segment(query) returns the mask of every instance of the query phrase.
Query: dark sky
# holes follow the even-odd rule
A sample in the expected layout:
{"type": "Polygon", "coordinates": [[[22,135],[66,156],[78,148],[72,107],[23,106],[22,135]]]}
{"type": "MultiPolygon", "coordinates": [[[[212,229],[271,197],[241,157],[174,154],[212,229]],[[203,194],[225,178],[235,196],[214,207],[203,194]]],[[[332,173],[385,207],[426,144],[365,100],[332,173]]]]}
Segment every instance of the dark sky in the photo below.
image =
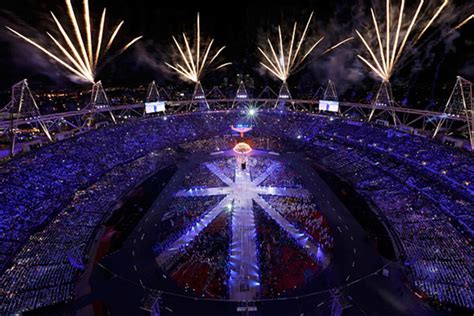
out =
{"type": "MultiPolygon", "coordinates": [[[[266,76],[262,77],[259,71],[256,45],[260,36],[279,23],[291,23],[295,18],[303,24],[311,11],[316,11],[315,28],[319,30],[310,35],[325,34],[330,41],[335,42],[352,34],[353,28],[363,22],[353,19],[368,18],[368,14],[356,16],[354,12],[368,9],[370,1],[359,0],[347,1],[338,0],[272,1],[253,1],[249,0],[221,1],[217,4],[207,1],[195,1],[191,4],[177,0],[156,1],[134,0],[91,0],[91,10],[96,16],[96,23],[103,7],[107,6],[109,19],[113,21],[126,20],[125,28],[120,32],[124,41],[138,35],[145,35],[139,48],[132,49],[109,64],[98,74],[106,85],[136,85],[148,83],[152,78],[164,83],[179,79],[162,71],[162,64],[169,56],[172,34],[178,34],[184,31],[190,32],[195,22],[196,11],[201,11],[201,31],[214,36],[217,44],[228,46],[222,56],[235,64],[219,74],[205,77],[203,81],[209,85],[217,83],[225,76],[234,78],[236,73],[248,73],[257,78],[257,82],[279,84],[266,76]]],[[[443,43],[431,48],[426,64],[414,75],[412,65],[397,74],[394,81],[402,90],[413,90],[423,85],[426,95],[436,96],[436,90],[453,84],[456,75],[460,73],[469,79],[474,80],[474,21],[461,30],[460,36],[447,45],[443,43]]],[[[56,88],[80,88],[63,75],[59,67],[53,65],[35,50],[0,29],[0,91],[23,78],[29,78],[31,86],[56,88]]],[[[29,27],[31,32],[42,34],[53,27],[49,13],[50,9],[60,16],[65,7],[63,0],[17,0],[1,2],[1,24],[17,25],[21,28],[29,27]]],[[[317,85],[322,84],[330,77],[335,76],[346,89],[357,85],[362,89],[371,87],[375,80],[364,74],[363,78],[346,76],[343,69],[332,69],[337,62],[327,58],[307,66],[289,81],[294,85],[313,83],[317,85]]],[[[347,67],[360,66],[355,57],[355,47],[349,46],[345,55],[347,67]]],[[[468,13],[463,10],[459,10],[459,21],[468,13]]],[[[470,1],[454,1],[459,5],[469,5],[470,1]]],[[[83,1],[72,0],[79,7],[83,1]]]]}

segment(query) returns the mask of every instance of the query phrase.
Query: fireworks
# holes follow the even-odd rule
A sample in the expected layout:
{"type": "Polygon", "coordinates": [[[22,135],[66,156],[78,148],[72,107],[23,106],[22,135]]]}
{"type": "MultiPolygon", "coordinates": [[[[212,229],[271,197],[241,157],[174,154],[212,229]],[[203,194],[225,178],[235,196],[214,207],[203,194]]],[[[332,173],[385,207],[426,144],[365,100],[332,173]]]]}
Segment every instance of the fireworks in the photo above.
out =
{"type": "Polygon", "coordinates": [[[305,40],[309,26],[313,16],[313,11],[309,17],[303,32],[295,47],[295,41],[297,26],[297,22],[294,23],[293,30],[291,34],[291,39],[287,48],[285,50],[281,28],[282,27],[278,26],[278,32],[279,40],[277,44],[273,45],[270,39],[266,39],[270,50],[266,51],[259,47],[258,48],[264,59],[264,60],[259,63],[267,70],[282,81],[285,82],[290,75],[295,72],[311,53],[322,41],[325,37],[322,37],[318,40],[308,49],[302,52],[302,46],[305,40]],[[275,50],[274,46],[278,47],[278,55],[275,50]]]}
{"type": "Polygon", "coordinates": [[[346,39],[344,39],[344,40],[329,48],[322,53],[322,55],[326,54],[337,48],[342,45],[355,39],[353,38],[355,37],[350,37],[346,39]]]}
{"type": "Polygon", "coordinates": [[[471,15],[463,21],[456,26],[455,27],[454,29],[456,30],[459,29],[466,24],[471,20],[474,19],[474,14],[471,15]]]}
{"type": "MultiPolygon", "coordinates": [[[[272,74],[283,82],[286,82],[289,76],[299,70],[299,69],[307,58],[324,39],[323,36],[307,49],[302,48],[305,42],[308,30],[313,16],[313,11],[309,17],[301,36],[298,41],[296,37],[297,29],[297,21],[294,24],[289,43],[284,43],[281,26],[278,26],[278,42],[274,45],[270,39],[267,40],[269,50],[267,51],[260,47],[257,48],[263,57],[263,61],[260,62],[261,67],[262,66],[272,74]],[[277,46],[278,54],[274,47],[277,46]]],[[[323,55],[354,39],[350,37],[329,48],[320,55],[323,55]]]]}
{"type": "MultiPolygon", "coordinates": [[[[176,37],[172,36],[174,43],[179,53],[180,61],[173,64],[164,63],[169,67],[175,71],[184,78],[193,82],[198,83],[203,75],[214,63],[225,47],[224,45],[214,53],[211,54],[211,50],[215,39],[210,40],[209,44],[202,49],[201,46],[200,18],[198,12],[197,19],[197,29],[195,43],[195,47],[191,48],[189,41],[185,33],[182,34],[184,44],[181,46],[176,37]]],[[[232,64],[229,62],[218,65],[212,69],[216,70],[232,64]]]]}
{"type": "MultiPolygon", "coordinates": [[[[89,5],[88,0],[84,0],[83,4],[84,24],[85,30],[81,30],[75,11],[70,0],[65,0],[67,11],[72,27],[72,31],[68,31],[59,21],[53,12],[51,14],[54,22],[63,38],[63,42],[54,37],[51,33],[47,32],[48,36],[54,45],[62,54],[56,53],[42,45],[32,39],[9,27],[7,29],[30,44],[34,46],[61,65],[73,74],[85,81],[95,83],[95,76],[100,62],[107,56],[107,52],[111,49],[120,30],[123,25],[124,21],[121,21],[114,29],[109,37],[106,45],[104,45],[106,36],[104,36],[105,31],[106,9],[103,10],[99,27],[99,31],[94,44],[94,39],[95,35],[92,31],[92,21],[89,10],[89,5]],[[85,40],[82,33],[85,32],[85,40]],[[73,37],[68,34],[74,33],[73,37]]],[[[141,39],[141,36],[132,40],[121,49],[118,54],[122,53],[131,46],[141,39]]]]}
{"type": "Polygon", "coordinates": [[[423,7],[424,1],[420,1],[415,11],[411,16],[409,23],[404,23],[405,7],[405,0],[401,0],[400,10],[391,10],[390,0],[386,0],[385,25],[385,30],[383,30],[383,26],[379,23],[372,7],[371,12],[375,36],[376,34],[377,43],[371,45],[367,39],[357,29],[356,32],[363,44],[370,57],[357,56],[374,72],[385,82],[389,81],[400,61],[412,52],[412,49],[444,10],[448,4],[448,0],[445,0],[432,14],[426,13],[423,7]],[[428,19],[422,18],[428,16],[428,19]]]}

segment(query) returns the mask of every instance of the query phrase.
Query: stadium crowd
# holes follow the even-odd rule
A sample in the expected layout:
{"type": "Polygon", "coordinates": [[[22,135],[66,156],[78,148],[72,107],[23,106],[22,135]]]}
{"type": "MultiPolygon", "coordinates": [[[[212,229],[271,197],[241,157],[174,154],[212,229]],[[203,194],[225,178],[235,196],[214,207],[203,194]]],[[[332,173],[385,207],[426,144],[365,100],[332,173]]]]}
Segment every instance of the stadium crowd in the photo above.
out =
{"type": "Polygon", "coordinates": [[[193,169],[191,173],[186,176],[183,182],[183,189],[192,189],[204,187],[221,187],[225,185],[221,180],[212,173],[207,166],[203,164],[199,164],[195,169],[193,169]]]}
{"type": "Polygon", "coordinates": [[[266,171],[270,168],[270,167],[275,161],[269,158],[265,157],[258,157],[258,159],[253,157],[248,157],[248,162],[251,167],[250,169],[250,173],[252,181],[256,180],[259,177],[266,171]]]}
{"type": "MultiPolygon", "coordinates": [[[[186,246],[185,250],[162,266],[163,270],[172,276],[178,285],[198,296],[226,298],[226,292],[216,293],[207,289],[207,284],[214,284],[212,288],[226,289],[228,281],[224,277],[217,278],[215,272],[229,269],[228,255],[220,253],[221,257],[217,257],[216,251],[225,249],[229,247],[218,242],[230,243],[231,227],[220,223],[230,213],[223,213],[216,219],[192,242],[186,246]],[[208,231],[214,231],[215,224],[222,230],[217,237],[210,238],[206,235],[208,231]],[[210,262],[215,262],[216,266],[209,266],[210,262]],[[220,284],[215,280],[220,280],[220,284]]],[[[259,295],[265,297],[276,297],[292,293],[313,275],[322,268],[316,260],[308,257],[304,249],[281,228],[274,228],[279,225],[265,215],[261,215],[257,230],[266,235],[273,235],[270,239],[266,236],[257,235],[258,249],[263,249],[259,258],[260,268],[265,276],[262,280],[262,291],[259,295]],[[271,253],[275,247],[277,254],[271,253]],[[293,271],[289,275],[286,271],[293,271]]],[[[186,232],[220,201],[221,197],[183,197],[179,196],[174,198],[164,213],[156,233],[155,255],[157,256],[164,251],[180,236],[186,232]]],[[[264,196],[288,221],[293,223],[329,252],[334,242],[327,223],[311,198],[300,198],[264,196]]],[[[236,158],[219,158],[207,163],[201,163],[184,177],[183,188],[205,188],[225,185],[210,171],[208,165],[216,166],[220,172],[229,173],[236,168],[236,158]]],[[[289,183],[287,177],[297,177],[295,172],[273,159],[266,157],[249,157],[250,172],[263,179],[271,177],[271,184],[280,187],[289,183]],[[279,168],[279,172],[272,176],[273,172],[265,172],[273,167],[279,168]]],[[[292,184],[297,183],[294,178],[292,184]]],[[[254,206],[257,210],[261,207],[254,206]]]]}
{"type": "Polygon", "coordinates": [[[231,239],[230,221],[230,217],[228,213],[221,213],[190,245],[187,252],[174,264],[170,271],[171,276],[181,287],[195,295],[199,296],[215,298],[226,298],[228,295],[228,282],[229,268],[228,263],[230,252],[229,247],[231,239]]]}
{"type": "Polygon", "coordinates": [[[138,126],[133,122],[107,127],[44,147],[2,164],[0,180],[0,312],[24,311],[66,301],[72,298],[73,283],[78,273],[68,257],[68,251],[77,246],[78,262],[87,259],[86,246],[95,230],[112,211],[110,207],[148,174],[175,162],[174,151],[168,148],[180,142],[187,142],[202,136],[207,138],[226,130],[228,125],[225,117],[206,117],[208,131],[203,125],[203,115],[194,115],[195,119],[189,120],[187,116],[177,116],[167,119],[145,120],[138,126]]]}
{"type": "Polygon", "coordinates": [[[305,285],[321,268],[316,261],[309,257],[302,248],[300,248],[294,240],[290,239],[289,235],[273,220],[269,216],[259,205],[254,204],[254,210],[257,228],[259,261],[260,269],[261,296],[265,298],[275,298],[294,294],[297,289],[305,285]]]}
{"type": "MultiPolygon", "coordinates": [[[[291,150],[303,150],[322,165],[353,185],[362,194],[374,202],[380,213],[392,231],[396,241],[400,241],[400,256],[415,288],[421,291],[432,301],[439,304],[450,304],[470,309],[474,308],[473,280],[471,272],[474,268],[472,260],[473,250],[472,243],[474,218],[473,214],[474,196],[472,188],[474,177],[474,156],[462,150],[446,146],[428,138],[381,126],[332,117],[324,117],[293,112],[288,112],[278,118],[279,128],[274,130],[271,124],[262,124],[257,135],[268,135],[272,134],[283,142],[293,143],[291,150]]],[[[261,113],[259,119],[272,121],[274,115],[270,113],[261,113]]]]}
{"type": "Polygon", "coordinates": [[[297,226],[301,230],[309,234],[318,245],[320,245],[327,250],[331,249],[334,245],[334,239],[330,232],[330,229],[328,224],[322,215],[318,210],[318,207],[311,197],[305,197],[301,198],[297,197],[290,197],[272,196],[268,195],[263,198],[268,202],[289,221],[297,226]]]}
{"type": "MultiPolygon", "coordinates": [[[[472,295],[468,295],[472,291],[471,287],[473,279],[469,271],[472,270],[472,247],[469,246],[468,239],[457,230],[451,218],[434,202],[426,196],[421,188],[408,186],[406,182],[400,181],[400,173],[391,172],[387,169],[377,171],[366,157],[358,156],[355,151],[348,157],[342,157],[338,154],[331,154],[321,160],[326,166],[331,166],[341,177],[352,182],[358,191],[374,202],[380,212],[394,230],[394,234],[402,244],[401,257],[413,279],[415,286],[436,300],[472,308],[474,301],[472,295]]],[[[414,174],[409,174],[409,179],[414,174]]]]}
{"type": "Polygon", "coordinates": [[[290,168],[286,168],[281,162],[277,162],[274,169],[269,175],[261,184],[262,186],[271,187],[280,186],[278,187],[293,188],[302,188],[301,180],[297,174],[290,168]]]}
{"type": "Polygon", "coordinates": [[[216,159],[211,162],[222,172],[223,176],[224,175],[232,181],[235,181],[235,167],[236,159],[234,158],[222,158],[220,159],[216,159]]]}
{"type": "Polygon", "coordinates": [[[55,302],[66,301],[72,299],[74,283],[77,279],[79,269],[88,256],[87,242],[94,238],[98,226],[110,216],[116,203],[127,193],[147,176],[171,163],[174,157],[174,152],[170,150],[153,152],[128,164],[115,167],[103,177],[86,189],[77,191],[68,207],[57,214],[45,228],[37,233],[32,235],[12,260],[11,266],[0,276],[0,282],[2,289],[0,296],[0,303],[4,311],[22,311],[49,305],[55,302]]]}
{"type": "MultiPolygon", "coordinates": [[[[196,146],[195,141],[229,133],[229,127],[236,119],[237,113],[218,112],[214,113],[197,113],[139,120],[107,127],[51,144],[2,164],[0,180],[0,304],[2,312],[18,312],[62,302],[70,298],[74,274],[66,254],[70,245],[86,244],[91,236],[91,231],[100,224],[115,201],[148,173],[172,162],[158,155],[173,156],[172,149],[167,154],[157,153],[179,144],[194,143],[188,149],[214,152],[218,147],[215,140],[201,142],[196,146]]],[[[384,127],[337,118],[290,112],[276,114],[262,111],[259,115],[259,125],[251,133],[265,148],[294,149],[304,150],[317,161],[350,183],[361,193],[373,202],[400,244],[400,258],[404,263],[414,286],[435,301],[474,309],[472,247],[474,158],[471,154],[441,144],[433,140],[384,127]]],[[[288,185],[299,185],[297,181],[288,185]]]]}
{"type": "Polygon", "coordinates": [[[154,247],[154,253],[159,254],[184,233],[194,224],[202,218],[204,214],[217,204],[222,198],[222,196],[212,196],[208,197],[175,197],[168,208],[161,218],[156,234],[157,234],[157,241],[154,247]]]}

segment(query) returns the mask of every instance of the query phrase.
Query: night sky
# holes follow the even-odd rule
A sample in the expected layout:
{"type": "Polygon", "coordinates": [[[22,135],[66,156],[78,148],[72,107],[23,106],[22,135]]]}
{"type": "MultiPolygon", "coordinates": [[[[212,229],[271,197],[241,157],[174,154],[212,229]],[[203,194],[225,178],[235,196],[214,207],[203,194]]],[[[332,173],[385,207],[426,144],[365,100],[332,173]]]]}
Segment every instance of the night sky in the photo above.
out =
{"type": "MultiPolygon", "coordinates": [[[[370,1],[327,1],[243,1],[222,1],[218,4],[204,1],[196,1],[191,5],[184,1],[106,0],[91,0],[91,8],[97,24],[103,7],[107,6],[109,19],[116,22],[123,18],[126,22],[121,32],[122,42],[143,34],[144,39],[139,45],[118,57],[101,70],[98,76],[106,86],[137,86],[155,79],[161,84],[167,84],[180,79],[164,70],[163,61],[170,59],[171,34],[179,34],[183,31],[191,32],[194,25],[197,11],[201,12],[201,30],[215,37],[217,45],[227,45],[222,57],[227,61],[232,61],[233,65],[224,71],[204,77],[203,84],[209,86],[220,83],[224,77],[234,79],[237,73],[251,74],[258,85],[271,84],[278,89],[278,83],[259,69],[256,47],[259,39],[279,23],[290,24],[295,18],[303,24],[312,10],[316,13],[312,35],[324,34],[332,44],[354,34],[353,29],[368,19],[370,1]]],[[[394,76],[393,81],[397,99],[409,98],[411,102],[422,101],[427,108],[426,99],[442,99],[453,84],[456,75],[460,74],[474,81],[474,22],[470,22],[449,43],[443,42],[430,48],[430,53],[423,56],[417,67],[409,64],[394,76]]],[[[78,89],[82,86],[71,81],[58,66],[52,64],[36,50],[5,31],[0,29],[0,90],[5,91],[11,84],[28,77],[31,86],[42,88],[55,88],[78,89]]],[[[340,86],[341,93],[352,90],[370,90],[376,86],[376,81],[355,57],[360,44],[356,42],[340,50],[336,56],[324,58],[308,65],[289,80],[292,86],[320,86],[330,77],[340,86]]],[[[49,14],[50,9],[60,16],[65,9],[64,1],[40,0],[1,1],[1,24],[10,25],[44,34],[46,30],[54,29],[49,14]]],[[[454,1],[457,5],[466,6],[472,10],[472,1],[454,1]]],[[[460,15],[458,21],[468,16],[466,10],[458,10],[460,15]]],[[[72,0],[79,8],[82,1],[72,0]]]]}

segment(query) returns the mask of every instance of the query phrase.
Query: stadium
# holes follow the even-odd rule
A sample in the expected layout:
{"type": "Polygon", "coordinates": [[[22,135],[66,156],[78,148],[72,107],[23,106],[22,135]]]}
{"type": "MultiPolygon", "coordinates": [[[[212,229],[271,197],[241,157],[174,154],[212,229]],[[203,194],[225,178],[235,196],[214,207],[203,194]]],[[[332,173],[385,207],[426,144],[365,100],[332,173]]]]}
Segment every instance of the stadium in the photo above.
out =
{"type": "MultiPolygon", "coordinates": [[[[221,69],[228,64],[211,65],[223,49],[208,58],[212,42],[199,51],[174,39],[179,61],[167,65],[188,83],[187,89],[166,89],[155,82],[134,91],[105,89],[92,70],[100,58],[100,40],[97,55],[86,38],[75,47],[65,30],[64,60],[14,28],[8,30],[93,87],[75,99],[76,108],[45,113],[42,99],[72,100],[68,93],[37,94],[26,78],[13,85],[8,93],[9,102],[0,112],[0,315],[451,315],[470,315],[474,309],[473,277],[474,133],[473,128],[474,102],[472,82],[460,75],[452,79],[453,88],[439,110],[402,106],[394,99],[390,78],[405,41],[395,39],[394,54],[372,61],[361,58],[381,80],[370,102],[351,101],[338,95],[337,82],[330,80],[315,93],[293,89],[287,80],[319,43],[301,49],[312,14],[298,39],[292,34],[287,59],[280,30],[281,56],[272,57],[261,47],[262,65],[279,83],[259,89],[249,88],[244,79],[230,89],[203,89],[205,68],[221,69]]],[[[411,42],[410,29],[402,34],[413,46],[444,10],[444,4],[430,16],[411,42]]],[[[323,51],[331,52],[346,44],[345,39],[323,51]]],[[[66,1],[70,15],[75,18],[71,2],[66,1]]],[[[137,38],[125,45],[123,51],[136,43],[137,38]]],[[[363,36],[357,31],[363,43],[372,54],[363,36]]],[[[197,17],[198,39],[201,18],[197,17]]],[[[388,38],[380,37],[380,47],[388,38]]]]}

